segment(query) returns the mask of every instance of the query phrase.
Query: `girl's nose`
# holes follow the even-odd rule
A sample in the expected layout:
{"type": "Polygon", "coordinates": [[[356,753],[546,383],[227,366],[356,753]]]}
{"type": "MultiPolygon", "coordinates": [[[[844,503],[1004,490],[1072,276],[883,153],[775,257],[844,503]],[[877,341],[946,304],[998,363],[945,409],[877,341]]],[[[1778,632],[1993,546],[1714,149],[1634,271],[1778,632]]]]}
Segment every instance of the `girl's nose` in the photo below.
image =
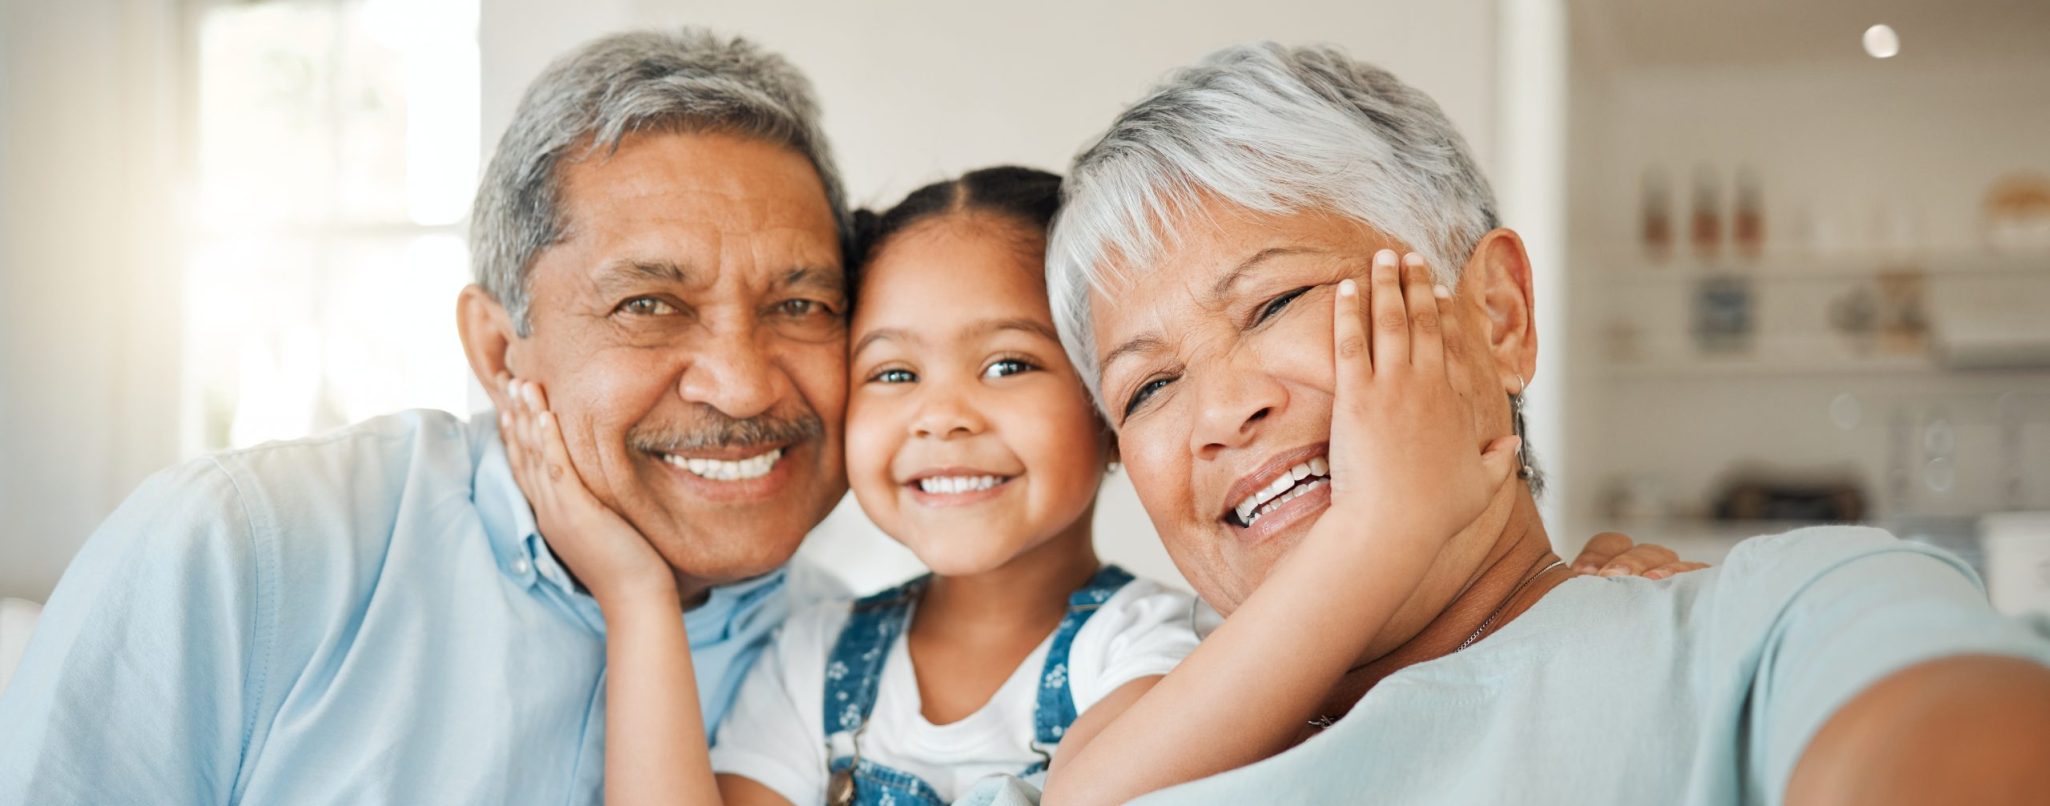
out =
{"type": "Polygon", "coordinates": [[[912,431],[914,436],[925,438],[948,439],[975,435],[986,429],[986,423],[973,406],[959,396],[938,390],[929,390],[935,393],[924,400],[912,422],[912,431]]]}

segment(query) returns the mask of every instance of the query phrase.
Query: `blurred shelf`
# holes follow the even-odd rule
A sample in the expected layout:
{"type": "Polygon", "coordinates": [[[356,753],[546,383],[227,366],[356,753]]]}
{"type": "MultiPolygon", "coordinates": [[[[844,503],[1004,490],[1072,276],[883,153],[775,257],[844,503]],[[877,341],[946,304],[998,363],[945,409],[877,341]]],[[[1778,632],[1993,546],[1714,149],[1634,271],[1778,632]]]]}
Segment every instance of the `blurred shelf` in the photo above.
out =
{"type": "Polygon", "coordinates": [[[1735,357],[1694,356],[1607,363],[1597,367],[1597,376],[1613,380],[1714,379],[1740,377],[1799,376],[1909,375],[1954,371],[1940,365],[1926,355],[1919,356],[1831,357],[1800,358],[1751,356],[1735,357]]]}
{"type": "Polygon", "coordinates": [[[1981,278],[2012,276],[2050,278],[2050,251],[1998,252],[1975,250],[1936,250],[1901,252],[1847,252],[1833,253],[1791,252],[1769,253],[1753,258],[1726,257],[1714,260],[1680,255],[1661,262],[1635,250],[1599,252],[1596,269],[1578,276],[1583,281],[1646,283],[1673,283],[1723,277],[1741,277],[1763,282],[1822,282],[1863,279],[1896,272],[1917,272],[1930,277],[1981,278]]]}

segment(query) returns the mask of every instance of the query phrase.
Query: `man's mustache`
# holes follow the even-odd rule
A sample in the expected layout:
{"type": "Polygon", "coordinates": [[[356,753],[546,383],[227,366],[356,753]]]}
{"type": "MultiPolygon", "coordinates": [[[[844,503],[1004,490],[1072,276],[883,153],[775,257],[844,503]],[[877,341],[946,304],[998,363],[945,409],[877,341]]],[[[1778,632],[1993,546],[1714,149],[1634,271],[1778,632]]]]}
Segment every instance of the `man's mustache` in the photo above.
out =
{"type": "Polygon", "coordinates": [[[746,448],[785,445],[823,438],[825,432],[822,419],[815,413],[807,410],[791,415],[765,414],[747,418],[733,418],[710,406],[700,404],[697,423],[682,427],[636,428],[628,433],[627,441],[630,447],[644,452],[674,453],[715,448],[746,448]]]}

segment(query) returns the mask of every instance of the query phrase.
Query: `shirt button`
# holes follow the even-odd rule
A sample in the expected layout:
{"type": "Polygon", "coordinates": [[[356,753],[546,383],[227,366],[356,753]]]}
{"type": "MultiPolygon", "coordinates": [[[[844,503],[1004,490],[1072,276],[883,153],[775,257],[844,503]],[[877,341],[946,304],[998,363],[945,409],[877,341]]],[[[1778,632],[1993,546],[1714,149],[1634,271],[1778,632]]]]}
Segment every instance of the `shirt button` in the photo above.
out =
{"type": "Polygon", "coordinates": [[[527,559],[522,558],[514,561],[511,566],[514,574],[523,576],[530,572],[532,565],[527,559]]]}

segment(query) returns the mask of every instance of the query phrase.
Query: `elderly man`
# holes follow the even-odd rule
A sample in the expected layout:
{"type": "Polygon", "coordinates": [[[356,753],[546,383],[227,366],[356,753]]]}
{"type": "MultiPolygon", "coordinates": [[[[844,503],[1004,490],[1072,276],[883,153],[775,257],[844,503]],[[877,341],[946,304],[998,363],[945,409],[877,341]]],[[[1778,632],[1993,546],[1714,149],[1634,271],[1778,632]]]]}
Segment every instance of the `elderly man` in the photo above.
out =
{"type": "MultiPolygon", "coordinates": [[[[1105,792],[1082,769],[1056,770],[1054,785],[1081,802],[1113,802],[1194,777],[1213,777],[1161,792],[1151,803],[2044,803],[2050,787],[2050,641],[1990,610],[1977,577],[1957,559],[1868,528],[1825,527],[1744,542],[1722,568],[1663,580],[1572,578],[1558,563],[1532,497],[1534,469],[1494,491],[1441,490],[1461,480],[1439,477],[1402,502],[1357,491],[1409,479],[1396,467],[1338,469],[1335,423],[1420,456],[1406,422],[1375,434],[1362,418],[1391,406],[1333,405],[1344,391],[1338,361],[1365,361],[1364,336],[1337,342],[1333,306],[1352,285],[1374,290],[1367,326],[1379,366],[1384,338],[1406,363],[1406,333],[1445,334],[1441,371],[1461,393],[1427,415],[1471,422],[1481,446],[1521,432],[1521,396],[1536,366],[1531,267],[1518,236],[1498,226],[1491,192],[1459,136],[1429,97],[1330,48],[1230,48],[1181,73],[1124,113],[1077,159],[1049,251],[1049,287],[1064,342],[1116,431],[1124,467],[1176,564],[1218,611],[1271,617],[1292,602],[1326,610],[1294,621],[1327,626],[1302,651],[1208,710],[1167,713],[1128,729],[1202,742],[1158,741],[1111,763],[1159,770],[1155,780],[1105,792]],[[1364,547],[1437,507],[1458,523],[1384,629],[1347,631],[1363,568],[1290,561],[1346,488],[1376,511],[1347,518],[1364,547]],[[1445,318],[1406,316],[1394,255],[1417,251],[1446,285],[1445,318]],[[1294,471],[1298,491],[1252,500],[1245,492],[1289,484],[1287,467],[1332,453],[1330,484],[1294,471]],[[1485,499],[1477,517],[1449,502],[1485,499]]],[[[1432,450],[1477,453],[1474,442],[1447,437],[1432,450]]]]}
{"type": "MultiPolygon", "coordinates": [[[[440,413],[409,411],[312,439],[210,456],[151,478],[96,532],[62,580],[0,709],[0,803],[590,803],[600,793],[605,629],[596,605],[551,555],[511,474],[491,414],[465,422],[440,413]]],[[[689,33],[620,35],[594,42],[553,65],[530,87],[483,180],[472,220],[477,280],[457,305],[463,345],[476,374],[499,403],[507,373],[546,383],[579,472],[597,495],[634,523],[676,570],[707,720],[717,721],[766,637],[806,586],[782,566],[845,492],[840,433],[844,396],[843,194],[807,82],[786,62],[745,42],[689,33]]]]}

